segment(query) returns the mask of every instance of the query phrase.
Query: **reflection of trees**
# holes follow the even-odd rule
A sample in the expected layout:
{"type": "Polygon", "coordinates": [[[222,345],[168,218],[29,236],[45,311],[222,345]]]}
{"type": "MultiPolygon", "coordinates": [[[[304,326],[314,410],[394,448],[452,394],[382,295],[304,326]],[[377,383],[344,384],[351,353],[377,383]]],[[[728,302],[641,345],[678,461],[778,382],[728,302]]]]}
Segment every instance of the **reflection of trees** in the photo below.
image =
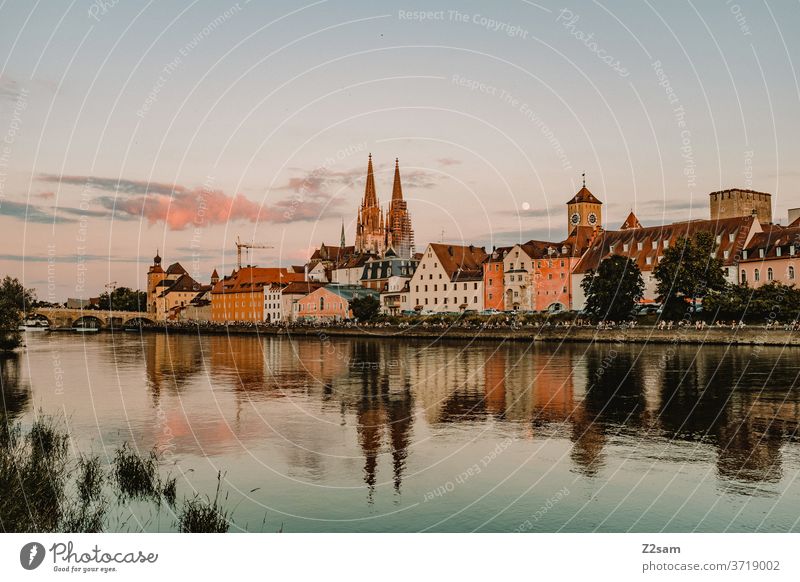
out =
{"type": "Polygon", "coordinates": [[[764,357],[754,358],[749,350],[740,348],[723,349],[710,347],[695,348],[685,347],[677,350],[664,376],[661,391],[660,421],[666,437],[709,442],[717,447],[717,468],[721,476],[732,481],[777,482],[782,474],[781,447],[784,441],[796,437],[798,424],[798,407],[794,399],[786,402],[786,392],[795,384],[794,367],[778,360],[782,353],[775,351],[776,358],[764,357]]]}
{"type": "Polygon", "coordinates": [[[13,420],[24,412],[30,400],[30,387],[27,381],[21,380],[20,354],[12,353],[0,354],[0,395],[2,399],[2,409],[0,409],[0,422],[13,420]]]}

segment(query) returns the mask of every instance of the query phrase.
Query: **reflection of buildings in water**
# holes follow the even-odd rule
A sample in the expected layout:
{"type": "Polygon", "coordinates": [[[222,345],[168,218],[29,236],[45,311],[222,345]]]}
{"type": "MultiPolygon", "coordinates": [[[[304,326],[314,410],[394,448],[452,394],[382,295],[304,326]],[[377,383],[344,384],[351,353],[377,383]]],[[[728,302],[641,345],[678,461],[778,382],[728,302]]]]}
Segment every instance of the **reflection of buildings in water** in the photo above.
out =
{"type": "Polygon", "coordinates": [[[346,377],[352,356],[352,342],[343,340],[330,340],[323,337],[319,339],[313,338],[302,338],[287,340],[280,338],[270,338],[268,342],[269,350],[267,360],[270,379],[277,387],[296,387],[314,391],[328,387],[329,392],[337,379],[346,377]],[[276,347],[279,351],[275,352],[276,347]]]}
{"type": "Polygon", "coordinates": [[[0,354],[0,395],[2,399],[0,411],[3,421],[12,420],[24,413],[30,401],[30,384],[21,378],[21,356],[16,353],[0,354]]]}
{"type": "Polygon", "coordinates": [[[224,335],[210,335],[203,347],[207,361],[207,367],[212,378],[218,375],[235,376],[237,387],[247,392],[263,392],[265,381],[265,365],[262,341],[258,338],[250,336],[224,335]]]}
{"type": "Polygon", "coordinates": [[[143,336],[144,358],[148,385],[156,403],[162,391],[167,386],[178,392],[196,374],[202,369],[202,357],[200,347],[200,338],[188,335],[179,335],[160,333],[152,333],[143,336]]]}
{"type": "Polygon", "coordinates": [[[358,439],[365,458],[364,479],[368,489],[368,500],[372,501],[376,484],[379,456],[387,444],[391,454],[394,490],[399,494],[407,456],[413,420],[413,401],[407,377],[407,370],[401,358],[406,348],[394,342],[356,341],[353,345],[353,362],[348,380],[349,389],[342,391],[342,397],[352,402],[353,390],[357,390],[358,399],[355,404],[358,439]]]}
{"type": "Polygon", "coordinates": [[[780,361],[782,353],[776,350],[775,357],[754,357],[750,348],[720,348],[705,346],[701,349],[687,347],[679,349],[663,379],[661,400],[660,423],[668,438],[676,438],[713,443],[717,450],[717,466],[720,476],[731,481],[777,482],[782,476],[781,448],[784,442],[795,439],[798,433],[798,404],[796,400],[786,401],[787,390],[792,390],[796,382],[796,368],[780,361]]]}
{"type": "Polygon", "coordinates": [[[448,344],[444,343],[435,345],[414,347],[407,360],[412,391],[416,400],[423,406],[426,419],[430,424],[471,420],[483,417],[486,409],[485,394],[485,367],[487,345],[472,345],[448,344]]]}

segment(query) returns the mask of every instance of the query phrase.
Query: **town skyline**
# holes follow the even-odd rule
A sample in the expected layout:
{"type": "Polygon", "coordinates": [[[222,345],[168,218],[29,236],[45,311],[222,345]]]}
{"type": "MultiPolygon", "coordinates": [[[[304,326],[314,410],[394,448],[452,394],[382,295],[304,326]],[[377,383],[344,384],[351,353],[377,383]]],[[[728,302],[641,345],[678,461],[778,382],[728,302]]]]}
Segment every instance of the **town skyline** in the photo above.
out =
{"type": "Polygon", "coordinates": [[[289,265],[303,261],[322,243],[337,243],[343,217],[349,242],[355,235],[354,210],[363,193],[365,157],[372,152],[379,197],[389,200],[395,158],[400,158],[408,207],[415,216],[416,245],[443,240],[491,246],[559,237],[563,230],[563,201],[578,190],[585,171],[589,188],[603,200],[607,225],[618,226],[632,209],[645,225],[707,216],[707,193],[733,187],[772,193],[776,220],[785,221],[800,180],[792,162],[800,155],[794,106],[800,91],[792,59],[797,41],[784,31],[787,19],[783,5],[757,11],[728,6],[632,6],[616,2],[568,9],[549,1],[488,7],[473,1],[458,6],[325,1],[299,7],[290,2],[210,4],[149,10],[121,3],[108,6],[86,3],[57,11],[13,3],[5,8],[0,45],[9,57],[0,68],[0,239],[7,250],[0,255],[0,268],[37,290],[42,299],[73,296],[109,283],[142,288],[142,269],[156,252],[198,265],[187,269],[202,275],[234,265],[236,235],[277,247],[256,257],[259,265],[289,265]],[[196,197],[206,192],[207,214],[195,233],[196,197]],[[667,32],[645,40],[631,31],[663,29],[667,32]]]}

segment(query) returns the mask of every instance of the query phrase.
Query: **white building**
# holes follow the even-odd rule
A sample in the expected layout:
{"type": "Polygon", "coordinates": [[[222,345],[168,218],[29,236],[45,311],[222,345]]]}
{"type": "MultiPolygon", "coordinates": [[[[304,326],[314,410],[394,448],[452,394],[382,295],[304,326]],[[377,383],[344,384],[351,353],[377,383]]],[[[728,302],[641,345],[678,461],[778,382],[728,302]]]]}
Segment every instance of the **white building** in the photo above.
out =
{"type": "Polygon", "coordinates": [[[295,305],[299,299],[311,293],[324,285],[323,283],[306,281],[307,282],[294,282],[287,284],[275,284],[264,287],[264,315],[265,321],[273,323],[280,323],[290,321],[294,321],[296,312],[295,305]]]}
{"type": "Polygon", "coordinates": [[[467,311],[480,311],[484,310],[483,287],[483,269],[482,264],[487,257],[485,250],[479,247],[430,243],[425,250],[422,258],[409,283],[408,302],[412,309],[425,313],[439,313],[467,311]]]}

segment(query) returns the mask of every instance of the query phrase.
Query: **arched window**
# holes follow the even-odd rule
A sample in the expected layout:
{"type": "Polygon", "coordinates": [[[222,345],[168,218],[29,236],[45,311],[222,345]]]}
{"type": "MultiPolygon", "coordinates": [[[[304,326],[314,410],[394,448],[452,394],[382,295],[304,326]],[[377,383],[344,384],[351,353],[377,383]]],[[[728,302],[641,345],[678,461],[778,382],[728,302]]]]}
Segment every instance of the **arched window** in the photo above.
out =
{"type": "Polygon", "coordinates": [[[760,279],[760,273],[759,269],[755,269],[754,272],[754,281],[759,281],[760,279]]]}
{"type": "Polygon", "coordinates": [[[741,283],[743,284],[747,282],[746,270],[745,272],[744,268],[742,271],[741,269],[741,283]]]}
{"type": "Polygon", "coordinates": [[[788,277],[791,281],[792,280],[795,278],[795,271],[793,266],[789,266],[788,269],[788,277]]]}
{"type": "Polygon", "coordinates": [[[320,311],[324,311],[325,307],[325,302],[324,297],[320,297],[319,308],[320,311]]]}
{"type": "Polygon", "coordinates": [[[768,268],[767,273],[767,279],[768,281],[772,281],[773,279],[773,270],[772,268],[768,268]]]}

